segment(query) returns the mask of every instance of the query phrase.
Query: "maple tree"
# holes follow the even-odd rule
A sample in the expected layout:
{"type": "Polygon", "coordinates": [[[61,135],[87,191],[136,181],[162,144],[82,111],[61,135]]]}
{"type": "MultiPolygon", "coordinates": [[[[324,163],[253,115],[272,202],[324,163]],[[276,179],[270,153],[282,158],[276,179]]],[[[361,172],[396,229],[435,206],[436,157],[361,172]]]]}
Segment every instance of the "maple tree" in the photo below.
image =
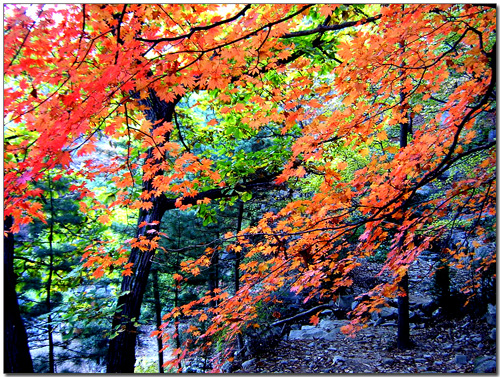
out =
{"type": "MultiPolygon", "coordinates": [[[[373,288],[369,300],[357,306],[347,333],[362,325],[364,312],[379,310],[387,298],[409,294],[397,289],[416,257],[451,229],[457,218],[466,213],[468,236],[486,244],[488,235],[484,223],[495,214],[496,158],[495,141],[488,140],[490,114],[496,115],[496,9],[483,5],[418,4],[377,6],[363,5],[218,5],[87,4],[58,6],[7,6],[4,27],[4,104],[5,108],[4,219],[13,218],[12,233],[35,218],[45,221],[36,181],[45,180],[53,168],[76,177],[71,190],[80,194],[81,213],[97,213],[100,223],[110,224],[115,212],[124,208],[139,211],[136,235],[111,253],[103,244],[89,246],[82,252],[86,267],[93,268],[96,279],[117,266],[122,266],[123,281],[112,328],[120,329],[109,345],[108,372],[133,372],[135,357],[136,326],[152,261],[160,246],[162,218],[168,210],[198,208],[210,223],[210,204],[220,199],[230,206],[236,199],[249,200],[256,191],[311,186],[311,194],[298,195],[276,213],[267,212],[256,225],[225,236],[228,250],[241,257],[237,292],[215,289],[199,300],[173,309],[165,321],[188,315],[208,324],[205,333],[193,326],[188,330],[206,346],[220,332],[230,342],[256,319],[256,303],[269,301],[272,293],[283,287],[327,301],[352,282],[349,274],[382,245],[390,245],[382,270],[392,273],[392,282],[373,288]],[[428,198],[420,192],[470,159],[476,164],[428,198]],[[108,179],[109,202],[96,195],[88,185],[98,177],[108,179]],[[112,146],[105,160],[95,158],[97,146],[109,142],[112,146]],[[262,143],[255,151],[242,148],[247,141],[262,143]]],[[[181,264],[182,273],[195,273],[209,266],[215,248],[207,248],[204,256],[181,264]]],[[[444,251],[446,258],[460,266],[465,255],[461,245],[444,251]]],[[[480,260],[479,273],[495,262],[494,254],[480,260]]],[[[188,351],[177,348],[173,354],[186,356],[188,351]]],[[[170,363],[179,366],[181,356],[170,363]]],[[[155,335],[168,338],[160,329],[155,335]]],[[[480,281],[470,281],[473,289],[480,281]]]]}

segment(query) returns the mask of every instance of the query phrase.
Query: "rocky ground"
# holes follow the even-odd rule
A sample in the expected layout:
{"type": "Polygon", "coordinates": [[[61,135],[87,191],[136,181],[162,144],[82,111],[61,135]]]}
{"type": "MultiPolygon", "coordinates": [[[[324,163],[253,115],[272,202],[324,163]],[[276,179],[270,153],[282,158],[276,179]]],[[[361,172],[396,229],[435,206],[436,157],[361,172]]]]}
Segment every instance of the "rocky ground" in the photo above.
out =
{"type": "MultiPolygon", "coordinates": [[[[464,373],[477,372],[487,373],[496,371],[496,342],[491,337],[492,328],[484,320],[472,319],[468,316],[462,319],[446,321],[430,326],[414,326],[410,333],[415,345],[410,349],[402,351],[395,347],[396,337],[396,329],[393,323],[387,322],[380,326],[371,326],[363,330],[354,338],[347,337],[338,331],[343,321],[322,320],[317,327],[332,335],[320,339],[300,339],[295,340],[285,339],[273,350],[258,358],[246,361],[236,372],[251,373],[464,373]]],[[[313,326],[303,326],[303,330],[310,331],[313,326]]]]}
{"type": "MultiPolygon", "coordinates": [[[[488,313],[485,317],[459,316],[454,319],[444,319],[432,296],[432,280],[428,276],[435,262],[432,258],[422,257],[415,263],[410,272],[410,314],[412,347],[407,350],[396,349],[397,326],[397,310],[394,302],[380,313],[372,317],[368,327],[360,332],[354,338],[346,337],[339,329],[349,321],[335,319],[333,314],[324,316],[317,326],[303,326],[295,325],[287,337],[281,340],[276,347],[238,365],[231,366],[232,372],[241,373],[473,373],[496,373],[496,307],[490,304],[488,313]]],[[[367,263],[359,272],[357,278],[364,281],[376,275],[377,264],[367,263]]],[[[459,288],[467,278],[462,271],[453,271],[453,285],[459,288]]],[[[348,311],[353,302],[346,303],[348,311]]],[[[361,293],[355,291],[353,297],[361,293]]]]}

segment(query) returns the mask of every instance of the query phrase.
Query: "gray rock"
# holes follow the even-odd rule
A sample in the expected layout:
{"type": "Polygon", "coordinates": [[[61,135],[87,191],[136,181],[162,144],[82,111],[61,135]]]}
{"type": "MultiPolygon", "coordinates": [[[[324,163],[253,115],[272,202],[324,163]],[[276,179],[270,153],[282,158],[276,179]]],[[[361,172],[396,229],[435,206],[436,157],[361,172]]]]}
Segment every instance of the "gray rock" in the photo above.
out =
{"type": "Polygon", "coordinates": [[[496,328],[493,328],[490,333],[489,336],[490,339],[494,341],[496,341],[496,328]]]}
{"type": "Polygon", "coordinates": [[[382,360],[382,364],[386,365],[390,365],[394,364],[395,360],[391,358],[383,358],[382,360]]]}
{"type": "Polygon", "coordinates": [[[333,332],[328,332],[324,333],[322,338],[320,339],[331,342],[340,340],[338,334],[340,334],[340,331],[334,332],[336,331],[331,331],[333,332]]]}
{"type": "Polygon", "coordinates": [[[435,190],[429,185],[425,185],[418,189],[417,189],[416,193],[423,196],[428,196],[432,194],[435,190]]]}
{"type": "Polygon", "coordinates": [[[453,345],[450,343],[446,343],[444,344],[443,344],[442,348],[446,350],[452,349],[453,345]]]}
{"type": "Polygon", "coordinates": [[[385,319],[387,320],[390,319],[396,319],[398,314],[398,309],[394,307],[384,307],[380,313],[380,316],[385,319]]]}
{"type": "Polygon", "coordinates": [[[352,305],[354,302],[354,296],[352,295],[340,295],[336,303],[337,305],[340,309],[348,311],[351,310],[352,305]]]}
{"type": "Polygon", "coordinates": [[[291,330],[289,334],[289,340],[303,340],[303,330],[297,329],[293,329],[295,330],[291,330]]]}
{"type": "Polygon", "coordinates": [[[371,319],[376,322],[377,325],[389,320],[396,319],[398,314],[398,309],[393,307],[383,307],[380,312],[373,312],[371,316],[371,319]]]}
{"type": "Polygon", "coordinates": [[[327,320],[325,319],[320,321],[318,325],[319,327],[320,328],[330,332],[332,331],[337,333],[340,332],[340,328],[348,323],[348,321],[342,320],[327,320]]]}
{"type": "Polygon", "coordinates": [[[424,358],[415,358],[414,361],[418,363],[425,363],[428,361],[424,358]]]}
{"type": "Polygon", "coordinates": [[[330,309],[325,309],[327,310],[323,310],[319,315],[320,318],[329,318],[333,316],[333,311],[330,309]]]}
{"type": "Polygon", "coordinates": [[[256,364],[256,360],[255,358],[246,361],[242,363],[242,369],[246,371],[250,371],[255,368],[256,364]]]}
{"type": "Polygon", "coordinates": [[[458,365],[463,365],[467,364],[467,357],[466,355],[462,355],[458,354],[460,355],[455,355],[455,363],[458,365]]]}
{"type": "Polygon", "coordinates": [[[221,369],[222,371],[222,373],[231,373],[233,370],[233,365],[230,361],[224,363],[221,369]]]}
{"type": "Polygon", "coordinates": [[[496,357],[494,356],[483,356],[475,359],[473,372],[476,373],[496,373],[496,357]]]}
{"type": "Polygon", "coordinates": [[[340,356],[334,356],[333,361],[332,363],[335,364],[342,363],[346,361],[346,359],[344,357],[340,356]]]}
{"type": "MultiPolygon", "coordinates": [[[[289,340],[309,340],[326,339],[330,340],[331,338],[328,333],[325,329],[309,326],[306,327],[313,327],[299,330],[291,330],[289,334],[289,340]]],[[[302,326],[305,327],[307,326],[302,326]]]]}
{"type": "Polygon", "coordinates": [[[436,309],[437,305],[437,303],[431,300],[427,302],[421,304],[421,309],[425,316],[426,315],[430,315],[436,309]]]}
{"type": "Polygon", "coordinates": [[[353,310],[359,305],[359,301],[353,301],[351,305],[351,310],[353,310]]]}
{"type": "Polygon", "coordinates": [[[488,309],[486,315],[485,313],[485,318],[488,324],[494,326],[496,326],[496,306],[492,305],[493,304],[488,304],[488,309]]]}
{"type": "Polygon", "coordinates": [[[495,254],[496,252],[496,245],[495,243],[491,243],[489,244],[483,245],[476,248],[474,248],[476,258],[480,258],[483,259],[495,254]]]}
{"type": "Polygon", "coordinates": [[[440,316],[441,316],[442,312],[441,308],[436,309],[433,313],[432,311],[432,318],[436,318],[440,316]]]}
{"type": "Polygon", "coordinates": [[[421,322],[421,319],[424,315],[422,311],[417,309],[418,310],[411,311],[409,314],[409,319],[410,323],[417,323],[421,322]]]}

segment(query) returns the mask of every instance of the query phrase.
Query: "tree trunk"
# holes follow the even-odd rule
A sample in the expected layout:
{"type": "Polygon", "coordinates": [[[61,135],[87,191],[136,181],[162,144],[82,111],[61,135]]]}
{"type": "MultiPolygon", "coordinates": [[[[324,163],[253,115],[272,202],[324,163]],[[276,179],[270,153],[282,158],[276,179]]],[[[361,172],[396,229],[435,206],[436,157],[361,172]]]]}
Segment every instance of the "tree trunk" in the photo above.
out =
{"type": "MultiPolygon", "coordinates": [[[[133,264],[133,274],[130,276],[124,276],[121,287],[121,295],[118,300],[117,309],[114,316],[112,325],[113,331],[119,331],[117,336],[111,339],[108,352],[108,358],[107,373],[133,373],[135,362],[135,350],[137,335],[137,328],[135,324],[139,319],[141,312],[141,307],[155,251],[142,251],[137,248],[132,248],[128,262],[133,264]]],[[[154,221],[160,222],[164,212],[161,208],[161,197],[154,200],[153,208],[149,211],[141,211],[138,221],[138,225],[144,221],[150,223],[154,221]]],[[[159,230],[159,223],[151,227],[145,226],[137,230],[137,238],[143,235],[146,236],[147,229],[154,229],[159,230]]]]}
{"type": "MultiPolygon", "coordinates": [[[[235,294],[237,293],[240,287],[240,273],[239,271],[240,267],[240,263],[241,253],[236,253],[235,251],[234,255],[235,259],[234,264],[234,284],[235,294]]],[[[242,229],[242,225],[244,209],[244,203],[240,198],[238,205],[238,213],[236,233],[237,235],[242,229]]],[[[243,351],[244,345],[243,338],[240,332],[237,335],[237,346],[239,355],[243,351]]]]}
{"type": "MultiPolygon", "coordinates": [[[[161,306],[159,290],[158,269],[153,269],[153,287],[154,301],[156,317],[156,325],[158,329],[160,328],[162,319],[161,314],[161,306]]],[[[163,343],[161,337],[157,337],[158,355],[159,373],[164,373],[163,364],[163,352],[159,352],[163,347],[163,343]]]]}
{"type": "Polygon", "coordinates": [[[53,202],[52,192],[51,185],[51,180],[49,176],[48,183],[50,199],[50,222],[49,245],[50,254],[49,255],[49,270],[47,282],[46,287],[46,306],[48,314],[47,323],[47,330],[49,350],[49,373],[55,373],[55,365],[54,348],[52,318],[50,313],[52,308],[51,307],[51,294],[54,258],[53,247],[54,221],[54,215],[55,217],[53,202]]]}
{"type": "MultiPolygon", "coordinates": [[[[399,290],[401,294],[398,297],[398,324],[397,347],[401,349],[409,349],[410,343],[409,307],[409,294],[408,283],[409,281],[408,272],[407,270],[399,284],[399,290]]],[[[408,139],[410,128],[407,120],[400,123],[400,148],[405,148],[408,144],[408,139]]],[[[405,96],[404,92],[400,92],[400,99],[402,105],[406,97],[405,96]]],[[[403,247],[404,239],[404,235],[401,239],[401,247],[403,247]]],[[[400,43],[401,48],[404,49],[404,41],[400,43]]],[[[402,6],[402,10],[404,10],[404,3],[402,6]]],[[[407,113],[402,115],[404,116],[409,114],[407,113]]]]}
{"type": "Polygon", "coordinates": [[[401,294],[398,297],[398,323],[397,346],[400,349],[407,349],[411,346],[410,339],[409,312],[409,298],[408,281],[409,283],[408,272],[403,277],[399,285],[399,289],[401,294]]]}
{"type": "MultiPolygon", "coordinates": [[[[8,233],[6,237],[4,235],[4,307],[8,310],[4,310],[4,373],[33,373],[33,365],[29,349],[27,336],[25,327],[21,317],[16,291],[16,278],[13,265],[14,255],[14,237],[12,233],[8,233]]],[[[4,231],[10,230],[13,224],[13,218],[9,216],[4,221],[4,231]]]]}
{"type": "MultiPolygon", "coordinates": [[[[240,284],[240,274],[239,270],[240,266],[240,261],[241,253],[236,253],[235,251],[234,255],[235,259],[234,268],[234,281],[235,293],[239,290],[240,284]]],[[[236,233],[240,232],[242,229],[242,224],[244,209],[244,204],[242,200],[239,200],[238,208],[238,212],[237,225],[236,233]]]]}
{"type": "MultiPolygon", "coordinates": [[[[219,252],[217,248],[213,251],[212,264],[209,271],[208,288],[213,299],[216,295],[215,290],[219,288],[219,252]]],[[[212,299],[210,302],[210,306],[213,308],[217,307],[217,301],[212,299]]]]}
{"type": "Polygon", "coordinates": [[[437,294],[438,303],[441,308],[444,315],[449,316],[452,311],[450,305],[450,286],[449,267],[446,262],[439,262],[436,269],[435,278],[435,283],[437,294]]]}
{"type": "MultiPolygon", "coordinates": [[[[133,275],[123,277],[121,288],[121,295],[118,300],[117,309],[113,318],[112,329],[119,332],[117,336],[110,340],[108,355],[107,373],[134,373],[135,351],[137,335],[137,328],[134,323],[139,320],[143,298],[146,288],[153,258],[156,250],[141,251],[137,248],[132,248],[128,262],[133,264],[133,275]]],[[[152,208],[147,211],[141,210],[138,219],[136,237],[144,236],[150,237],[146,230],[154,229],[159,232],[161,220],[166,210],[165,196],[151,197],[152,208]],[[158,222],[155,226],[138,227],[143,222],[151,223],[158,222]]],[[[177,101],[167,103],[159,99],[155,93],[150,90],[148,99],[139,101],[148,108],[145,110],[146,118],[154,124],[159,120],[166,122],[171,122],[177,101]]],[[[148,192],[153,190],[152,182],[154,178],[143,182],[143,192],[148,192]]],[[[153,150],[149,149],[147,159],[153,158],[153,150]]],[[[164,122],[160,122],[156,127],[160,127],[164,122]]],[[[163,175],[162,170],[155,175],[163,175]]]]}

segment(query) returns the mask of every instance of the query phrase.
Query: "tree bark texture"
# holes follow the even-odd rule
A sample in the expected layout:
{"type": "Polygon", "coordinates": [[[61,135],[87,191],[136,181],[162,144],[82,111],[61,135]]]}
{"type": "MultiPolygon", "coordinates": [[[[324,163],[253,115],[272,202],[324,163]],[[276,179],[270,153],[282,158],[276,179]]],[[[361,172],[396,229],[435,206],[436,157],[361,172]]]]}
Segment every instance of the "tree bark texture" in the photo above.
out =
{"type": "MultiPolygon", "coordinates": [[[[10,232],[4,239],[4,317],[4,373],[33,373],[33,365],[29,349],[27,333],[21,317],[16,291],[16,278],[13,265],[14,255],[14,236],[10,232]]],[[[9,230],[13,224],[13,219],[9,215],[4,222],[4,231],[9,230]]]]}
{"type": "MultiPolygon", "coordinates": [[[[401,294],[398,298],[398,324],[397,347],[401,349],[407,349],[410,345],[410,335],[409,312],[409,289],[408,285],[409,279],[407,270],[399,284],[399,290],[401,294]]],[[[408,144],[408,139],[410,130],[408,120],[403,120],[400,124],[400,148],[405,148],[408,144]]],[[[400,92],[400,103],[403,104],[406,97],[404,92],[400,92]]],[[[403,50],[406,46],[403,40],[400,45],[403,50]]],[[[401,247],[404,241],[404,237],[401,237],[401,247]]],[[[409,116],[408,112],[402,116],[409,116]]],[[[402,12],[404,9],[404,3],[402,6],[402,12]]]]}
{"type": "MultiPolygon", "coordinates": [[[[135,351],[137,336],[137,328],[134,323],[138,321],[141,313],[141,308],[153,259],[155,254],[155,250],[142,251],[138,248],[132,248],[128,262],[133,264],[133,275],[123,277],[121,288],[121,295],[118,300],[117,307],[112,324],[113,331],[118,331],[118,335],[109,342],[107,373],[134,373],[135,351]]],[[[151,198],[153,206],[149,211],[141,210],[139,215],[136,235],[137,239],[142,236],[150,237],[146,230],[154,229],[159,232],[161,220],[167,208],[165,204],[166,198],[162,196],[151,198]],[[152,223],[156,221],[158,225],[139,227],[142,222],[152,223]]],[[[151,90],[148,99],[143,102],[148,107],[145,111],[147,119],[153,123],[162,120],[166,122],[171,122],[177,101],[169,103],[160,100],[151,90]]],[[[143,192],[152,190],[152,179],[143,183],[143,192]]],[[[154,150],[150,149],[147,158],[151,158],[154,150]]],[[[163,174],[160,170],[157,175],[163,174]]]]}
{"type": "Polygon", "coordinates": [[[407,349],[411,346],[410,339],[410,334],[409,311],[409,293],[408,288],[409,278],[407,272],[403,277],[399,285],[400,293],[404,294],[399,296],[398,297],[398,323],[397,346],[400,349],[407,349]]]}
{"type": "MultiPolygon", "coordinates": [[[[135,362],[135,350],[137,335],[137,328],[134,323],[139,320],[143,298],[145,292],[153,258],[156,251],[143,251],[137,248],[132,248],[128,262],[133,264],[133,274],[130,276],[124,276],[122,281],[121,290],[121,295],[118,300],[117,309],[114,316],[112,325],[113,331],[119,331],[118,336],[111,339],[108,352],[108,358],[107,373],[133,373],[135,362]]],[[[144,221],[150,223],[154,221],[160,222],[164,212],[161,208],[160,198],[154,200],[153,208],[149,211],[141,211],[138,221],[139,224],[144,221]]],[[[147,228],[159,230],[159,224],[153,227],[146,227],[138,228],[137,233],[137,238],[146,234],[147,228]]]]}

